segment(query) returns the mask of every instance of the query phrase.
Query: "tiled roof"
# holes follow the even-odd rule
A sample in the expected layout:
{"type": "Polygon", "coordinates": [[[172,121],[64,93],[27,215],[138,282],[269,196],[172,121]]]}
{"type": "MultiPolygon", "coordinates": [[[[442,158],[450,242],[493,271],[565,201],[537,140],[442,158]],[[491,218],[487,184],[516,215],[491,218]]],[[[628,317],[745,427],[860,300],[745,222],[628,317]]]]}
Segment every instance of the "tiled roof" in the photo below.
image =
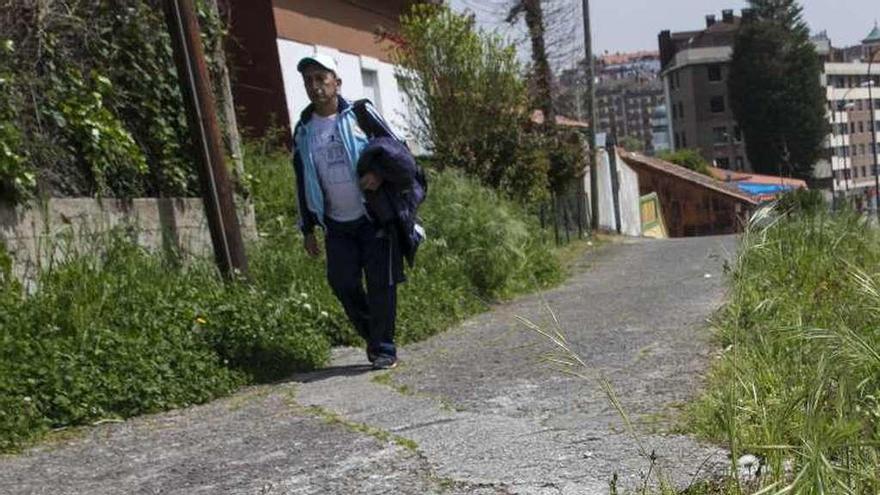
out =
{"type": "Polygon", "coordinates": [[[618,148],[618,153],[621,158],[632,166],[649,168],[678,178],[715,191],[750,205],[758,205],[757,201],[734,185],[723,182],[681,166],[662,160],[618,148]]]}
{"type": "Polygon", "coordinates": [[[659,52],[655,51],[637,51],[639,52],[620,53],[606,54],[599,57],[600,64],[611,65],[623,64],[638,60],[651,59],[655,59],[659,58],[659,52]]]}
{"type": "Polygon", "coordinates": [[[745,182],[759,184],[778,185],[790,186],[794,188],[808,188],[805,180],[752,173],[736,172],[715,167],[711,167],[710,171],[714,177],[720,181],[727,182],[745,182]]]}
{"type": "MultiPolygon", "coordinates": [[[[557,125],[568,127],[589,128],[589,123],[584,122],[573,119],[557,114],[555,118],[557,125]]],[[[544,121],[544,115],[542,110],[538,109],[533,112],[531,116],[531,120],[534,124],[541,125],[544,121]]]]}

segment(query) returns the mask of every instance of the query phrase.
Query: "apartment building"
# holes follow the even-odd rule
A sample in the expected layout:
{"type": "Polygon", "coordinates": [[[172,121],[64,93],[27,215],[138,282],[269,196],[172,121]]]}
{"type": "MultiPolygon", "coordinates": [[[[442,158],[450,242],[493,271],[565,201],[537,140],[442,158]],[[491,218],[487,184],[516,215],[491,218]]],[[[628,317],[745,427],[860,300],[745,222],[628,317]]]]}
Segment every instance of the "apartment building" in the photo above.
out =
{"type": "Polygon", "coordinates": [[[828,141],[835,191],[855,197],[863,205],[873,205],[876,194],[874,160],[880,161],[880,149],[875,143],[880,142],[880,131],[875,134],[871,130],[880,130],[880,29],[876,25],[859,46],[832,50],[831,61],[825,63],[823,76],[825,81],[831,131],[828,141]],[[871,97],[874,101],[874,115],[871,114],[871,97]],[[870,56],[874,56],[874,64],[869,64],[870,56]]]}
{"type": "Polygon", "coordinates": [[[613,133],[618,137],[618,142],[625,137],[632,137],[641,142],[646,150],[652,151],[653,133],[651,118],[655,109],[664,104],[664,94],[662,84],[658,79],[637,77],[624,79],[610,79],[598,84],[596,90],[597,128],[599,132],[613,133]]]}
{"type": "Polygon", "coordinates": [[[246,132],[253,135],[263,135],[268,129],[281,128],[289,132],[309,102],[296,66],[302,57],[316,53],[328,54],[336,59],[342,81],[342,95],[350,99],[369,98],[394,128],[403,135],[408,135],[408,116],[403,94],[398,86],[394,67],[389,56],[390,41],[382,40],[381,33],[396,33],[399,29],[399,16],[419,0],[228,0],[230,12],[230,52],[232,60],[234,86],[233,90],[240,121],[246,132]]]}
{"type": "Polygon", "coordinates": [[[746,154],[743,136],[731,110],[727,86],[727,82],[735,35],[744,19],[752,15],[750,9],[743,9],[741,17],[735,16],[733,10],[724,10],[719,21],[714,14],[706,16],[705,28],[699,30],[673,33],[667,30],[660,32],[659,40],[662,82],[669,111],[669,140],[673,149],[690,148],[697,149],[705,159],[724,169],[751,171],[752,167],[746,154]]]}

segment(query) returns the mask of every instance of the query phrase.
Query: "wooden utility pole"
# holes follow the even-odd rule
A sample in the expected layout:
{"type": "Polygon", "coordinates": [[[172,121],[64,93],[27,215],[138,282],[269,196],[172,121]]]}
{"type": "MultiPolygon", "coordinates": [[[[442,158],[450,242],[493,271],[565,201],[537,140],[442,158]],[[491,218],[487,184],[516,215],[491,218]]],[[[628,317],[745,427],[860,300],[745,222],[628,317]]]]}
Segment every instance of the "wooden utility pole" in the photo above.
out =
{"type": "Polygon", "coordinates": [[[595,85],[594,60],[592,46],[589,0],[582,0],[582,6],[584,29],[585,63],[587,99],[586,103],[589,119],[588,138],[589,142],[590,164],[590,216],[593,230],[597,230],[599,226],[598,201],[597,153],[596,132],[597,123],[595,107],[595,85]]]}
{"type": "Polygon", "coordinates": [[[247,274],[247,262],[227,168],[225,164],[222,142],[217,119],[217,112],[200,36],[200,30],[192,0],[163,0],[166,21],[171,38],[178,75],[195,148],[204,207],[207,218],[216,260],[221,272],[227,276],[247,274]]]}

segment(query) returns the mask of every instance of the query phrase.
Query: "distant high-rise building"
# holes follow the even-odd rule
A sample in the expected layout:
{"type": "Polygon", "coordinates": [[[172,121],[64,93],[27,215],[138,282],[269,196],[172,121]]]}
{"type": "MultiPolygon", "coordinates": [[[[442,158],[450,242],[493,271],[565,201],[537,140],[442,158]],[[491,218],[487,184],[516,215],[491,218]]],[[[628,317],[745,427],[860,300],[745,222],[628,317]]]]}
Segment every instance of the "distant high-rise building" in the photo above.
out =
{"type": "Polygon", "coordinates": [[[724,10],[720,20],[714,15],[707,15],[705,27],[700,30],[673,33],[665,29],[659,35],[659,42],[662,80],[670,116],[669,139],[673,149],[692,148],[697,149],[705,159],[724,169],[752,171],[752,167],[747,158],[742,134],[731,110],[727,84],[730,62],[736,33],[744,19],[749,19],[752,14],[749,9],[743,9],[741,17],[735,16],[733,10],[724,10]]]}
{"type": "MultiPolygon", "coordinates": [[[[876,194],[874,172],[875,154],[880,162],[880,149],[875,149],[875,137],[872,133],[872,119],[880,130],[880,29],[876,25],[860,45],[846,48],[832,48],[830,60],[824,64],[823,78],[826,86],[831,133],[828,139],[829,154],[833,173],[834,190],[855,197],[860,206],[872,206],[876,194]],[[870,71],[868,62],[872,53],[876,61],[870,71]],[[874,98],[875,114],[871,114],[870,96],[874,98]],[[869,91],[870,80],[875,85],[869,91]]],[[[880,134],[876,138],[880,142],[880,134]]]]}

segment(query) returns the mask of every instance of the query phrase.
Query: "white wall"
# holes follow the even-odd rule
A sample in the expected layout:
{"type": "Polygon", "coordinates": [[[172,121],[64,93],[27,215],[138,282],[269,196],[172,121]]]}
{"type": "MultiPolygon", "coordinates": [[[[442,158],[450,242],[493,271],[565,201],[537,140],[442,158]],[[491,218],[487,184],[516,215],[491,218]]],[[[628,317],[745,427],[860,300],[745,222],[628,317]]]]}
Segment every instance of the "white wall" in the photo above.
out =
{"type": "Polygon", "coordinates": [[[613,197],[609,157],[607,150],[600,148],[597,152],[598,168],[597,166],[598,212],[598,222],[601,229],[616,231],[617,226],[615,221],[613,197]]]}
{"type": "Polygon", "coordinates": [[[361,70],[371,70],[377,72],[380,98],[377,103],[378,109],[394,130],[402,137],[409,139],[407,120],[407,109],[396,79],[394,66],[374,58],[341,52],[332,48],[314,45],[308,45],[288,40],[278,39],[278,47],[287,104],[290,115],[291,129],[296,124],[303,109],[308,105],[309,101],[299,73],[295,67],[301,58],[317,53],[325,53],[335,58],[339,69],[338,74],[342,81],[341,93],[346,99],[355,100],[365,97],[361,75],[361,70]]]}
{"type": "Polygon", "coordinates": [[[638,174],[619,156],[617,156],[616,164],[617,163],[619,182],[619,198],[621,222],[621,234],[629,236],[639,236],[642,234],[641,229],[641,223],[640,196],[638,178],[638,174]]]}

